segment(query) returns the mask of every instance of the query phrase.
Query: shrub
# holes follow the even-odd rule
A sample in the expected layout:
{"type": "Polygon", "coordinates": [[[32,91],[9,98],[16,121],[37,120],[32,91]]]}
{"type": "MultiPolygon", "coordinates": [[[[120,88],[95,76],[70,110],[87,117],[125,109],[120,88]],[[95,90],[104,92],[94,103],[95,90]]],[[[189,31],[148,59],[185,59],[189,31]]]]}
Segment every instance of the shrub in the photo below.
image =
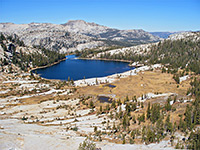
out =
{"type": "Polygon", "coordinates": [[[71,129],[74,131],[78,131],[78,127],[75,127],[71,129]]]}
{"type": "Polygon", "coordinates": [[[81,143],[80,144],[78,150],[96,150],[96,144],[88,139],[86,139],[81,143]]]}

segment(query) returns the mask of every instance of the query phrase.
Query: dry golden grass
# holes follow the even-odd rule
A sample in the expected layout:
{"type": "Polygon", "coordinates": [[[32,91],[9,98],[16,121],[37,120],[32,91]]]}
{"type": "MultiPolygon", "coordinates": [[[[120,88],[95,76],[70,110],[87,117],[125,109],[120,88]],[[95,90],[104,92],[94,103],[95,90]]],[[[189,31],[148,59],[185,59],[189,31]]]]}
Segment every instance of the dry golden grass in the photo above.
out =
{"type": "Polygon", "coordinates": [[[52,95],[45,95],[43,96],[37,96],[33,97],[20,100],[21,101],[23,105],[36,104],[43,102],[43,101],[54,100],[54,96],[53,98],[52,95]]]}
{"type": "MultiPolygon", "coordinates": [[[[174,93],[178,94],[178,98],[185,97],[186,95],[187,90],[190,86],[190,80],[185,81],[179,84],[179,88],[173,78],[173,75],[165,73],[161,73],[158,69],[157,71],[148,71],[141,73],[135,76],[131,76],[127,78],[121,79],[113,83],[116,87],[112,89],[108,87],[103,86],[103,85],[87,87],[82,87],[78,89],[76,94],[84,95],[88,96],[89,95],[96,96],[100,94],[115,94],[116,98],[120,98],[122,101],[128,94],[129,98],[132,98],[135,94],[138,98],[139,97],[143,94],[160,92],[158,93],[174,93]]],[[[186,106],[189,103],[176,103],[172,106],[176,108],[176,111],[172,112],[171,110],[170,115],[170,120],[174,123],[175,121],[178,125],[180,119],[179,115],[184,114],[186,106]]],[[[153,103],[159,103],[163,106],[165,105],[166,101],[167,100],[162,98],[164,97],[158,97],[160,98],[156,98],[148,100],[144,102],[144,108],[137,111],[131,113],[131,116],[135,115],[137,121],[137,119],[138,115],[142,115],[143,113],[147,114],[146,113],[148,102],[153,103]]],[[[135,129],[139,129],[143,126],[145,125],[146,126],[151,124],[149,120],[146,120],[144,124],[143,121],[140,125],[131,123],[130,128],[131,130],[135,129]]],[[[100,105],[102,105],[104,109],[107,104],[108,103],[101,103],[97,101],[96,101],[95,105],[98,110],[100,105]]],[[[138,143],[141,143],[140,139],[139,140],[134,142],[138,143]]],[[[166,115],[164,120],[165,120],[167,116],[166,115]]],[[[118,141],[112,141],[115,142],[120,142],[118,141]]]]}
{"type": "Polygon", "coordinates": [[[190,86],[189,81],[185,81],[179,85],[179,88],[177,88],[177,85],[172,77],[174,77],[170,74],[164,73],[162,73],[159,71],[147,71],[143,73],[140,73],[137,75],[126,78],[121,79],[113,83],[116,87],[114,88],[105,87],[101,85],[98,86],[84,87],[78,89],[78,94],[83,95],[81,94],[88,95],[93,95],[95,96],[101,94],[115,94],[117,99],[118,98],[123,99],[128,95],[130,99],[131,98],[135,95],[138,97],[142,95],[143,94],[159,92],[160,93],[176,93],[180,95],[185,95],[187,90],[190,86]]]}

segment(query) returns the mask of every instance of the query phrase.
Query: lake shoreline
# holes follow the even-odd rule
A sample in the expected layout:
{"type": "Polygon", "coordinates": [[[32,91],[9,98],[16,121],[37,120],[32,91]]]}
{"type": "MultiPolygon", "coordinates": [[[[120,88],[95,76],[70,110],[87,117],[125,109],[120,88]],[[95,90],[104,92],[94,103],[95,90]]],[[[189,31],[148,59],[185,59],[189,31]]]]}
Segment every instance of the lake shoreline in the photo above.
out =
{"type": "Polygon", "coordinates": [[[77,57],[77,59],[88,60],[97,60],[108,61],[121,62],[130,63],[133,61],[127,60],[121,60],[113,59],[99,58],[81,58],[77,57]]]}
{"type": "MultiPolygon", "coordinates": [[[[121,72],[122,73],[114,73],[111,75],[107,75],[100,77],[95,77],[83,79],[80,79],[74,80],[74,86],[79,87],[85,86],[89,86],[103,84],[113,83],[115,81],[121,78],[127,78],[125,77],[136,75],[138,72],[143,71],[149,70],[151,68],[148,66],[138,66],[137,68],[132,66],[133,68],[129,70],[121,72]]],[[[69,58],[66,57],[66,58],[52,64],[45,66],[35,68],[30,71],[37,69],[44,68],[46,68],[55,65],[69,58]]],[[[46,80],[55,81],[65,81],[67,80],[57,79],[50,79],[43,77],[39,76],[42,78],[46,80]]],[[[111,60],[106,59],[101,61],[113,61],[115,60],[111,60]]],[[[85,60],[96,60],[94,59],[90,59],[86,58],[85,60]]],[[[83,58],[77,58],[77,57],[74,59],[79,59],[81,60],[83,58]]],[[[152,65],[156,68],[159,67],[155,65],[152,65]]],[[[120,62],[125,62],[123,61],[117,61],[120,62]]],[[[96,59],[99,60],[101,59],[96,59]]]]}
{"type": "Polygon", "coordinates": [[[61,62],[66,60],[68,58],[66,57],[58,61],[44,66],[40,66],[33,68],[29,69],[28,72],[31,72],[37,69],[40,69],[47,68],[60,63],[61,62]]]}
{"type": "Polygon", "coordinates": [[[60,75],[57,73],[56,72],[63,72],[63,74],[67,72],[68,72],[67,75],[68,76],[75,81],[84,79],[80,77],[82,77],[83,74],[83,77],[86,77],[86,79],[93,78],[98,78],[110,76],[110,75],[122,73],[133,69],[133,68],[129,66],[127,61],[122,61],[106,60],[97,60],[97,62],[90,60],[95,60],[93,59],[86,59],[90,61],[91,62],[85,62],[84,59],[77,57],[74,55],[66,55],[68,56],[64,59],[49,65],[33,68],[29,71],[37,72],[40,76],[41,77],[45,79],[65,81],[67,80],[67,78],[63,78],[63,75],[60,75]],[[54,67],[53,74],[50,75],[49,73],[46,75],[44,75],[45,70],[43,70],[43,68],[47,68],[59,63],[62,61],[65,61],[66,59],[66,63],[61,63],[61,66],[58,66],[58,68],[63,68],[63,70],[62,71],[55,69],[56,67],[54,67]],[[74,71],[76,72],[80,72],[82,74],[74,76],[72,75],[74,71]],[[80,66],[83,65],[88,65],[81,68],[80,67],[80,71],[78,71],[80,66]],[[72,63],[72,65],[71,67],[71,62],[75,62],[73,61],[77,61],[76,63],[72,63]],[[103,63],[103,61],[106,62],[106,61],[109,63],[107,64],[103,63]],[[122,62],[120,64],[116,63],[118,62],[122,62]],[[77,68],[76,71],[73,68],[77,68]],[[111,73],[105,73],[109,71],[111,73]],[[85,67],[87,69],[82,69],[85,67]],[[67,66],[65,65],[62,64],[67,64],[67,66]],[[64,68],[67,68],[66,71],[64,68]],[[93,69],[94,71],[94,72],[92,71],[93,69]]]}
{"type": "Polygon", "coordinates": [[[152,69],[156,69],[161,68],[162,65],[160,64],[154,64],[154,65],[138,67],[138,68],[131,69],[131,70],[120,73],[117,73],[110,75],[102,77],[92,78],[82,79],[74,81],[76,87],[77,86],[90,86],[102,84],[109,84],[115,82],[117,80],[118,80],[122,78],[127,78],[128,76],[132,76],[137,75],[138,72],[145,71],[152,69]]]}
{"type": "Polygon", "coordinates": [[[78,58],[77,56],[77,59],[88,60],[97,60],[108,61],[121,62],[129,63],[128,66],[131,67],[137,68],[143,66],[144,66],[144,64],[134,65],[132,65],[133,61],[129,60],[121,60],[113,59],[99,58],[78,58]]]}

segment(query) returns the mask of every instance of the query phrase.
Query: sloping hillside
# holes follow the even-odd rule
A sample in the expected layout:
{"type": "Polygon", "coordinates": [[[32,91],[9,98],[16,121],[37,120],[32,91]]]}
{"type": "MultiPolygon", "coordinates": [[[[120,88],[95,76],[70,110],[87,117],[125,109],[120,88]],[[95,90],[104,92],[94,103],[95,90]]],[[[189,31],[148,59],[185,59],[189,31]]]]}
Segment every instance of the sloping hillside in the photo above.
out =
{"type": "Polygon", "coordinates": [[[61,54],[56,51],[51,51],[44,48],[36,47],[30,47],[25,45],[23,41],[19,40],[18,36],[16,35],[9,35],[0,33],[0,71],[2,72],[6,72],[10,73],[15,72],[22,70],[27,71],[27,69],[34,68],[34,67],[50,65],[51,64],[59,61],[65,58],[65,55],[61,54]]]}
{"type": "Polygon", "coordinates": [[[126,48],[116,49],[104,52],[99,53],[95,55],[89,55],[85,57],[113,59],[120,60],[127,60],[139,63],[146,64],[153,64],[160,63],[164,65],[166,64],[171,68],[173,72],[177,72],[178,68],[184,68],[187,70],[191,70],[199,74],[200,72],[200,47],[199,43],[200,39],[200,32],[185,32],[183,33],[173,34],[166,39],[156,43],[152,43],[148,44],[135,46],[126,48]]]}

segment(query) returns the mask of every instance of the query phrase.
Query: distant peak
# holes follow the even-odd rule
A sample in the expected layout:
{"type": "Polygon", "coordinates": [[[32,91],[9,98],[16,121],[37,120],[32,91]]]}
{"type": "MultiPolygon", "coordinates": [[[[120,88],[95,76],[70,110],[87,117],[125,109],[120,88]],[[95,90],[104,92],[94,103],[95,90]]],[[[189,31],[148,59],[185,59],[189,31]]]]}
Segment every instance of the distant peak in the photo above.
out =
{"type": "Polygon", "coordinates": [[[28,24],[31,24],[29,25],[41,24],[43,23],[33,22],[32,22],[28,24]]]}
{"type": "Polygon", "coordinates": [[[70,20],[67,22],[85,22],[87,21],[81,20],[70,20]]]}
{"type": "Polygon", "coordinates": [[[6,22],[4,23],[0,23],[3,24],[15,24],[11,22],[6,22]]]}
{"type": "Polygon", "coordinates": [[[83,20],[70,20],[66,23],[61,25],[67,26],[68,25],[82,25],[80,24],[84,25],[82,24],[86,25],[97,26],[107,27],[106,26],[100,25],[96,23],[92,22],[87,22],[83,20]]]}
{"type": "Polygon", "coordinates": [[[70,25],[83,23],[86,24],[87,22],[83,20],[70,20],[66,23],[61,25],[70,25]]]}

